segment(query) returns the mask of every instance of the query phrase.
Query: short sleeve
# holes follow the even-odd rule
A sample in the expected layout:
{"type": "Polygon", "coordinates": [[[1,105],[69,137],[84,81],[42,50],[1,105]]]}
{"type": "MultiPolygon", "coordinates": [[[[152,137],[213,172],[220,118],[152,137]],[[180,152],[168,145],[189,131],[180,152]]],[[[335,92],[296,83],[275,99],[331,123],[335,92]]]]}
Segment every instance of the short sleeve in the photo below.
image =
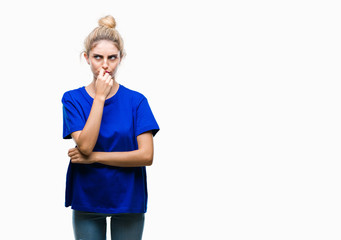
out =
{"type": "Polygon", "coordinates": [[[69,93],[65,93],[63,96],[62,100],[63,106],[63,138],[66,139],[71,139],[71,133],[81,130],[84,128],[85,122],[76,106],[76,105],[73,101],[69,93]]]}
{"type": "Polygon", "coordinates": [[[148,102],[146,98],[144,97],[137,108],[136,117],[136,123],[135,136],[137,136],[143,133],[151,130],[154,137],[159,130],[159,128],[158,124],[156,121],[148,102]]]}

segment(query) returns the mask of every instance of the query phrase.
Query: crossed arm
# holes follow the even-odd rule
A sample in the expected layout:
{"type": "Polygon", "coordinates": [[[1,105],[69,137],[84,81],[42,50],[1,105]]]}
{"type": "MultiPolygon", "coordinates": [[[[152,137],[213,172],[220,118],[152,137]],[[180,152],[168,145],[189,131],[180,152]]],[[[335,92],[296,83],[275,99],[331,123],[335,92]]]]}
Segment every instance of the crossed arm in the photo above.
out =
{"type": "Polygon", "coordinates": [[[91,164],[92,163],[101,163],[107,165],[121,167],[131,167],[148,166],[152,165],[153,159],[153,136],[151,132],[146,132],[137,136],[138,148],[137,150],[124,152],[92,152],[88,155],[83,154],[78,148],[73,148],[68,151],[68,155],[73,163],[91,164]]]}
{"type": "Polygon", "coordinates": [[[153,136],[151,132],[146,132],[137,136],[138,149],[133,151],[121,152],[93,152],[93,149],[97,141],[98,136],[103,113],[104,103],[113,85],[113,81],[108,74],[104,74],[102,69],[96,81],[96,93],[89,116],[83,130],[74,132],[71,135],[78,146],[69,150],[68,154],[73,163],[91,164],[92,163],[101,163],[107,165],[121,167],[131,167],[148,166],[152,164],[153,160],[153,136]]]}

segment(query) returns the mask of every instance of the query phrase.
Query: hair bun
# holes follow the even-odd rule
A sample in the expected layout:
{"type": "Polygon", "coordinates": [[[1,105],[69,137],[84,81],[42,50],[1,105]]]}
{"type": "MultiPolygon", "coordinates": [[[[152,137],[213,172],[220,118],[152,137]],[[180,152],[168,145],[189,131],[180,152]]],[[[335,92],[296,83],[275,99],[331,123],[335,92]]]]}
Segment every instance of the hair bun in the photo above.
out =
{"type": "Polygon", "coordinates": [[[100,19],[99,19],[98,23],[100,27],[101,26],[109,28],[115,28],[116,26],[116,22],[114,18],[115,17],[110,16],[112,15],[107,15],[109,16],[106,16],[100,19]]]}

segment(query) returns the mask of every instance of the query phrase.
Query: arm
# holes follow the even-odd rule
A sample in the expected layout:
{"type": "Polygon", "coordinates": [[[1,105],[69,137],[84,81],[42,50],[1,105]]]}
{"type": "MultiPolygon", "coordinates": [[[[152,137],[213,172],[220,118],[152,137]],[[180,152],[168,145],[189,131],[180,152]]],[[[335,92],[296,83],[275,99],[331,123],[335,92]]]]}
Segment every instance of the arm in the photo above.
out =
{"type": "Polygon", "coordinates": [[[137,136],[138,148],[137,150],[124,152],[93,152],[87,156],[83,154],[76,148],[70,149],[68,154],[71,159],[72,163],[80,163],[84,164],[99,163],[111,166],[122,167],[133,167],[148,166],[152,165],[153,161],[153,136],[151,132],[146,132],[137,136]]]}
{"type": "Polygon", "coordinates": [[[102,69],[96,81],[96,90],[95,95],[90,113],[85,125],[82,131],[77,131],[72,133],[71,135],[77,145],[77,148],[85,155],[90,155],[97,141],[103,113],[104,103],[106,98],[110,91],[113,84],[113,80],[109,74],[104,74],[104,70],[102,69]]]}

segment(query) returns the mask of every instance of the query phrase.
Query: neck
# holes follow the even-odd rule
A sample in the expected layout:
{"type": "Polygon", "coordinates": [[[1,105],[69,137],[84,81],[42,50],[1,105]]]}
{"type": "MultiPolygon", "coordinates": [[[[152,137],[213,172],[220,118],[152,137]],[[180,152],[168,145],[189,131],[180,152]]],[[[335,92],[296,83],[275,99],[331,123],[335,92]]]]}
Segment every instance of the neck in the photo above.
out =
{"type": "MultiPolygon", "coordinates": [[[[93,80],[87,87],[86,85],[86,89],[89,94],[92,98],[94,98],[96,94],[96,89],[95,84],[96,80],[93,80]]],[[[114,87],[112,87],[110,92],[106,98],[106,99],[110,98],[115,95],[118,90],[119,86],[119,85],[115,80],[116,79],[112,79],[114,80],[113,86],[114,87]]]]}

